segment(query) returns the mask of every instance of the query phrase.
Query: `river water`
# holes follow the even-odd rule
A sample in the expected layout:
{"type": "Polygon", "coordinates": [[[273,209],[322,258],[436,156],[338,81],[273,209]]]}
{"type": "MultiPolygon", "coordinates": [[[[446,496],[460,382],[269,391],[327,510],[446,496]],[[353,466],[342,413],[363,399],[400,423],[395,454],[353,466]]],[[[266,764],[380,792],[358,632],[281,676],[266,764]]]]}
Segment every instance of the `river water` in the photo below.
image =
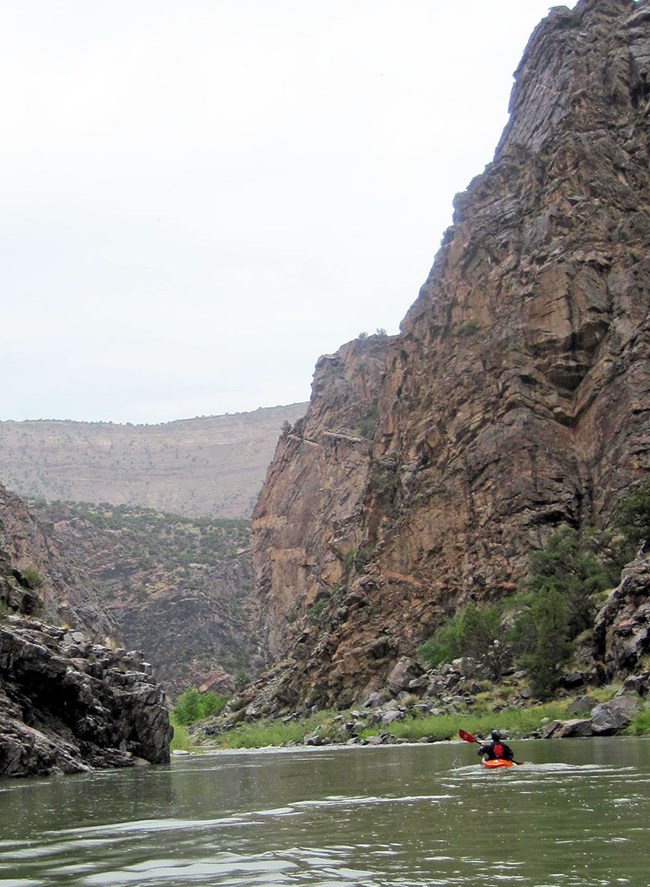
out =
{"type": "Polygon", "coordinates": [[[42,885],[131,885],[135,887],[190,885],[294,885],[376,887],[428,885],[528,885],[533,886],[650,885],[650,739],[615,738],[517,742],[512,744],[525,766],[490,772],[478,767],[475,746],[459,742],[424,745],[227,752],[174,758],[172,765],[25,781],[0,780],[0,887],[36,887],[42,885]]]}

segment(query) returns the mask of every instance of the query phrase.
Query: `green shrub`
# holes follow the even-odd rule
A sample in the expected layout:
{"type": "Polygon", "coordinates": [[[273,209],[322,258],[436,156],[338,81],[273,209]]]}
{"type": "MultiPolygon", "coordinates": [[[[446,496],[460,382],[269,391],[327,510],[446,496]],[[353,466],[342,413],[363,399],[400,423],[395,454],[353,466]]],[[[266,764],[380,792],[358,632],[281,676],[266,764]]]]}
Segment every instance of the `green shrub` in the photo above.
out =
{"type": "Polygon", "coordinates": [[[453,332],[456,336],[460,336],[462,337],[474,335],[479,329],[479,323],[474,319],[468,319],[458,324],[453,328],[453,332]]]}
{"type": "Polygon", "coordinates": [[[201,694],[197,689],[189,689],[181,694],[172,712],[175,723],[182,726],[189,726],[204,718],[219,714],[224,709],[229,697],[218,696],[212,692],[201,694]]]}
{"type": "Polygon", "coordinates": [[[429,668],[435,668],[443,663],[450,662],[462,655],[463,618],[461,613],[451,619],[437,630],[432,637],[419,647],[418,654],[429,668]]]}
{"type": "Polygon", "coordinates": [[[347,551],[343,557],[343,565],[346,571],[349,571],[353,569],[357,572],[361,572],[372,556],[372,548],[352,548],[347,551]]]}
{"type": "Polygon", "coordinates": [[[637,487],[635,491],[626,498],[617,510],[614,521],[615,526],[624,536],[628,544],[628,549],[625,553],[628,561],[633,555],[640,542],[647,540],[650,544],[650,475],[637,487]]]}
{"type": "Polygon", "coordinates": [[[532,692],[541,699],[548,699],[558,684],[564,668],[571,658],[573,647],[569,640],[569,624],[565,599],[559,591],[552,587],[546,587],[538,592],[526,614],[521,617],[528,630],[525,634],[527,638],[526,649],[531,651],[522,654],[520,661],[527,673],[532,692]]]}
{"type": "Polygon", "coordinates": [[[427,665],[432,668],[461,656],[466,656],[475,660],[482,671],[494,680],[498,681],[512,660],[511,648],[503,631],[501,610],[492,604],[480,608],[473,604],[469,604],[435,632],[431,639],[420,647],[418,653],[427,665]]]}
{"type": "Polygon", "coordinates": [[[529,568],[525,588],[534,597],[542,591],[557,590],[563,596],[566,605],[569,638],[573,639],[584,630],[592,627],[595,614],[595,594],[617,583],[619,571],[617,567],[607,563],[599,553],[603,548],[604,541],[603,534],[592,531],[582,534],[567,525],[562,525],[549,539],[544,549],[532,552],[529,557],[529,568]]]}
{"type": "Polygon", "coordinates": [[[626,733],[637,736],[650,735],[650,711],[646,710],[636,715],[630,724],[626,729],[626,733]]]}
{"type": "Polygon", "coordinates": [[[21,576],[28,584],[32,589],[36,589],[42,586],[45,580],[43,576],[33,567],[28,567],[21,571],[21,576]]]}
{"type": "Polygon", "coordinates": [[[322,616],[328,605],[328,599],[322,598],[306,609],[307,617],[310,625],[318,625],[322,616]]]}
{"type": "Polygon", "coordinates": [[[543,699],[549,697],[557,686],[564,670],[573,653],[573,642],[581,633],[592,629],[599,593],[615,583],[619,568],[603,556],[608,534],[590,531],[581,534],[566,524],[551,535],[545,547],[529,554],[529,569],[523,593],[515,598],[515,605],[519,611],[515,618],[511,635],[518,662],[526,671],[533,693],[543,699]]]}

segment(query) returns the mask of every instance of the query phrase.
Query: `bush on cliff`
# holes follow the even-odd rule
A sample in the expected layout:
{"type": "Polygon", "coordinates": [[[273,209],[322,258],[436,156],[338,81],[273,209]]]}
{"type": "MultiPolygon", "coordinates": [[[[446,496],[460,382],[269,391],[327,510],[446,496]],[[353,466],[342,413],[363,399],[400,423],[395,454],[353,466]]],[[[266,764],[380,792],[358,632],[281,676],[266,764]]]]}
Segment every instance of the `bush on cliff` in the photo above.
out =
{"type": "Polygon", "coordinates": [[[640,543],[646,542],[650,544],[650,475],[625,499],[618,509],[614,521],[616,529],[624,536],[627,546],[624,552],[624,560],[630,560],[634,557],[640,543]]]}
{"type": "Polygon", "coordinates": [[[544,586],[536,595],[517,621],[513,630],[516,635],[520,652],[519,662],[526,671],[532,692],[540,699],[549,699],[558,684],[573,652],[573,646],[569,638],[569,621],[567,603],[561,592],[552,586],[544,586]]]}
{"type": "Polygon", "coordinates": [[[606,562],[600,553],[605,548],[603,534],[592,531],[582,533],[564,524],[549,539],[545,548],[530,553],[528,575],[525,586],[532,599],[543,593],[555,590],[563,597],[566,608],[568,636],[572,639],[585,630],[592,627],[596,611],[595,594],[617,583],[620,567],[606,562]]]}
{"type": "Polygon", "coordinates": [[[618,583],[622,562],[623,536],[616,537],[615,532],[590,530],[582,533],[564,524],[551,535],[545,547],[529,554],[529,569],[522,593],[514,599],[518,613],[514,620],[512,636],[518,663],[525,669],[533,692],[541,698],[549,698],[556,688],[573,653],[575,639],[582,633],[593,628],[599,594],[618,583]]]}

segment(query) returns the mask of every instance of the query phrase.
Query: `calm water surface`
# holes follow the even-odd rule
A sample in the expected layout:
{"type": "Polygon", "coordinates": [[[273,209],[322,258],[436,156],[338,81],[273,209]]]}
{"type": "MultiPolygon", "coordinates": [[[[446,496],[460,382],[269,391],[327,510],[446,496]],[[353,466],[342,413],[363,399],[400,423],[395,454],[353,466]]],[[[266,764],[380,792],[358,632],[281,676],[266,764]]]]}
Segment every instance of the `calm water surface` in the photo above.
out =
{"type": "Polygon", "coordinates": [[[42,885],[133,885],[139,887],[186,885],[294,885],[384,887],[395,885],[529,885],[533,886],[650,885],[650,740],[629,738],[516,742],[515,753],[526,765],[493,773],[479,769],[474,747],[460,742],[429,745],[227,753],[173,759],[171,766],[25,781],[0,781],[0,887],[36,887],[42,885]]]}

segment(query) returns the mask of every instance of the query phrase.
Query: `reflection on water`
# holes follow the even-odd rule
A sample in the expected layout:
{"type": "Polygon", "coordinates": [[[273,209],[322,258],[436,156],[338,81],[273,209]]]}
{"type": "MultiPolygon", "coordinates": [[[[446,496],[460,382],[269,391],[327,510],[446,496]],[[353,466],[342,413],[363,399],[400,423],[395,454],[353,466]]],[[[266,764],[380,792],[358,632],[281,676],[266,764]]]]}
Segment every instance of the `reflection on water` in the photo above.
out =
{"type": "Polygon", "coordinates": [[[648,887],[647,840],[650,805],[650,740],[629,739],[517,742],[517,755],[526,758],[526,765],[492,773],[477,767],[474,750],[461,742],[430,745],[228,753],[177,759],[169,766],[22,782],[0,781],[0,887],[39,885],[167,885],[299,885],[377,887],[396,885],[528,885],[532,887],[623,884],[648,887]]]}

